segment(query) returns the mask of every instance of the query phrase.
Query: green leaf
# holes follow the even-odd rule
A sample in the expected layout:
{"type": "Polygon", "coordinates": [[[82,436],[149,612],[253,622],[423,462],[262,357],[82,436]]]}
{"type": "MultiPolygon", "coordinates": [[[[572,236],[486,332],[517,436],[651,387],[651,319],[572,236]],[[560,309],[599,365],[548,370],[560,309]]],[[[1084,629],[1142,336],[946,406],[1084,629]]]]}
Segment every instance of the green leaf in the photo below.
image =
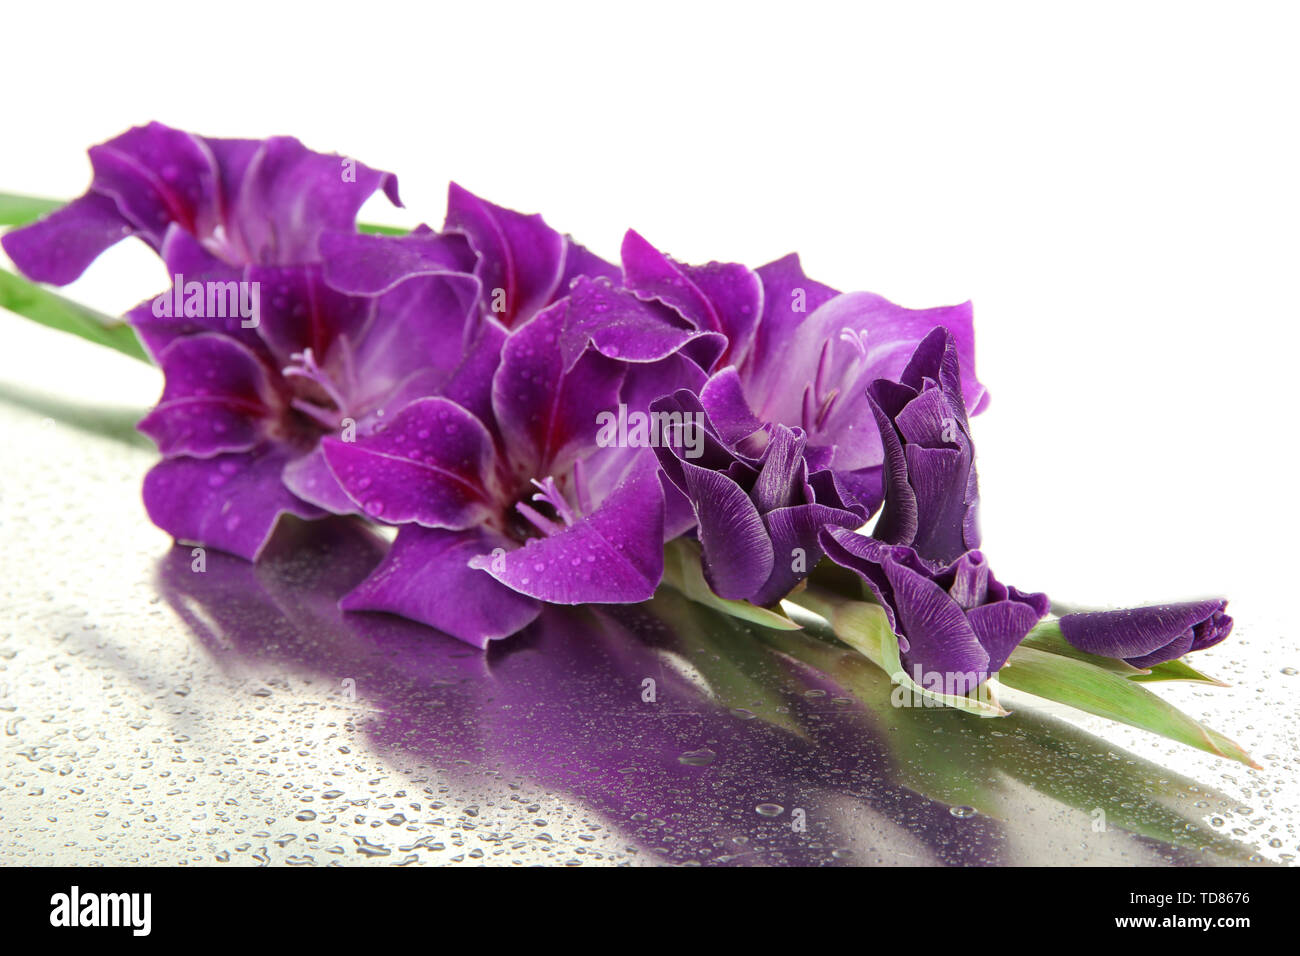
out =
{"type": "Polygon", "coordinates": [[[1009,663],[997,674],[1000,683],[1032,695],[1055,701],[1104,718],[1121,722],[1253,767],[1258,767],[1245,750],[1227,738],[1204,726],[1134,681],[1083,661],[1049,653],[1023,644],[1012,653],[1009,663]]]}
{"type": "MultiPolygon", "coordinates": [[[[1169,844],[1218,855],[1218,862],[1243,862],[1254,848],[1224,837],[1204,825],[1204,812],[1192,802],[1207,799],[1230,805],[1229,797],[1132,754],[1119,759],[1114,746],[1059,718],[1027,706],[998,721],[974,721],[950,707],[893,707],[890,680],[866,658],[837,642],[825,624],[810,622],[802,632],[763,631],[755,636],[770,647],[831,678],[861,705],[866,726],[863,741],[884,745],[892,755],[890,776],[928,798],[954,806],[966,804],[997,820],[1023,819],[1027,807],[1071,807],[1086,815],[1104,807],[1109,824],[1169,844]]],[[[855,712],[847,708],[841,719],[853,719],[855,712]]]]}
{"type": "Polygon", "coordinates": [[[664,582],[691,599],[733,617],[772,628],[787,630],[797,630],[801,627],[783,614],[742,601],[724,599],[713,593],[703,575],[699,547],[692,542],[679,538],[665,546],[664,582]]]}
{"type": "Polygon", "coordinates": [[[64,205],[61,201],[3,193],[0,193],[0,226],[17,227],[31,223],[64,205]]]}
{"type": "Polygon", "coordinates": [[[1025,638],[1022,645],[1084,662],[1138,682],[1191,681],[1208,683],[1218,686],[1230,686],[1202,673],[1180,659],[1163,663],[1148,669],[1138,669],[1122,660],[1089,654],[1075,648],[1066,641],[1060,631],[1059,618],[1041,622],[1025,638]]]}
{"type": "Polygon", "coordinates": [[[150,362],[148,355],[128,325],[43,288],[5,270],[0,270],[0,306],[39,323],[109,347],[144,362],[150,362]]]}

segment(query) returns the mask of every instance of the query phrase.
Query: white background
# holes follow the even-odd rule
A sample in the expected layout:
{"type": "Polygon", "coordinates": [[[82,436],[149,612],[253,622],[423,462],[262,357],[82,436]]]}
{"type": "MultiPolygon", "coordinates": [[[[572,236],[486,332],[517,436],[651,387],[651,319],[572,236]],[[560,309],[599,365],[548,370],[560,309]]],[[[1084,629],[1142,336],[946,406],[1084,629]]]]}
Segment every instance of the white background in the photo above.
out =
{"type": "MultiPolygon", "coordinates": [[[[296,135],[316,150],[337,151],[399,174],[408,212],[368,207],[369,221],[440,223],[449,178],[500,204],[535,212],[611,259],[629,226],[682,260],[738,260],[754,266],[797,249],[810,275],[844,290],[871,289],[912,308],[975,300],[979,372],[994,400],[978,424],[986,551],[1003,579],[1071,601],[1115,604],[1223,593],[1290,600],[1295,526],[1296,265],[1299,260],[1297,8],[1280,4],[889,4],[682,5],[260,4],[12,4],[5,10],[0,190],[72,198],[90,181],[85,148],[151,118],[213,136],[296,135]]],[[[6,369],[38,370],[50,394],[93,394],[102,404],[143,405],[157,396],[158,373],[0,314],[6,369]]],[[[104,310],[118,312],[163,287],[162,267],[134,243],[104,257],[70,293],[104,310]]]]}

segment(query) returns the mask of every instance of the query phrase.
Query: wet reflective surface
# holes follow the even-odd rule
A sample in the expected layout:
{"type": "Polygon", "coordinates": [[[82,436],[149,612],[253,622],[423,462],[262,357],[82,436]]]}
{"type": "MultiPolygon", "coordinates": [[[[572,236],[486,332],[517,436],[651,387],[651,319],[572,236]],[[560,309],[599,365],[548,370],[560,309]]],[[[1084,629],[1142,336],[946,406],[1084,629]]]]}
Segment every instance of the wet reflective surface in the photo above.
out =
{"type": "Polygon", "coordinates": [[[1250,748],[1265,769],[1257,772],[1096,720],[1068,722],[1022,704],[1010,718],[985,720],[941,709],[892,707],[885,676],[817,630],[771,633],[733,621],[666,591],[646,605],[608,610],[558,609],[486,654],[423,627],[386,615],[340,614],[335,601],[378,562],[384,542],[353,522],[286,523],[257,567],[209,550],[200,561],[147,524],[137,486],[153,455],[129,436],[133,411],[62,403],[6,385],[0,415],[9,448],[2,480],[4,622],[0,641],[0,863],[273,865],[683,864],[728,865],[1287,863],[1297,852],[1294,681],[1273,642],[1255,641],[1247,608],[1232,650],[1202,664],[1240,686],[1230,689],[1169,688],[1168,697],[1250,748]]]}

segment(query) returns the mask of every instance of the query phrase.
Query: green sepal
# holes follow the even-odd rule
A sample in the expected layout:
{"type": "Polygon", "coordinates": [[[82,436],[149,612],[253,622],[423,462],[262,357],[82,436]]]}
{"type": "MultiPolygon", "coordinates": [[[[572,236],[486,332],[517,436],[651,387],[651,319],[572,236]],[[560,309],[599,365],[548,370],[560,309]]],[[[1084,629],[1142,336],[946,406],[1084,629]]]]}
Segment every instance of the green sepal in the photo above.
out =
{"type": "Polygon", "coordinates": [[[718,597],[708,585],[703,575],[699,546],[686,539],[678,538],[665,546],[663,582],[693,600],[733,617],[772,628],[787,630],[797,630],[801,627],[783,614],[742,601],[731,600],[718,597]]]}

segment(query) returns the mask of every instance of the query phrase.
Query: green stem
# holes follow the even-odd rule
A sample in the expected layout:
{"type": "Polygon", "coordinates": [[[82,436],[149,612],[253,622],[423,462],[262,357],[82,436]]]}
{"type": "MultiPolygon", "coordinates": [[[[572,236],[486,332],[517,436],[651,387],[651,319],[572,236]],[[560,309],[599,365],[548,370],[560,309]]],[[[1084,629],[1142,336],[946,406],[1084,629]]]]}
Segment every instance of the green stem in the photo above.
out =
{"type": "Polygon", "coordinates": [[[9,226],[14,227],[26,225],[56,210],[65,204],[62,201],[4,193],[0,193],[0,226],[9,226]]]}
{"type": "Polygon", "coordinates": [[[112,348],[142,362],[152,362],[132,330],[128,325],[41,287],[5,270],[0,270],[0,307],[43,325],[78,336],[94,343],[112,348]]]}

